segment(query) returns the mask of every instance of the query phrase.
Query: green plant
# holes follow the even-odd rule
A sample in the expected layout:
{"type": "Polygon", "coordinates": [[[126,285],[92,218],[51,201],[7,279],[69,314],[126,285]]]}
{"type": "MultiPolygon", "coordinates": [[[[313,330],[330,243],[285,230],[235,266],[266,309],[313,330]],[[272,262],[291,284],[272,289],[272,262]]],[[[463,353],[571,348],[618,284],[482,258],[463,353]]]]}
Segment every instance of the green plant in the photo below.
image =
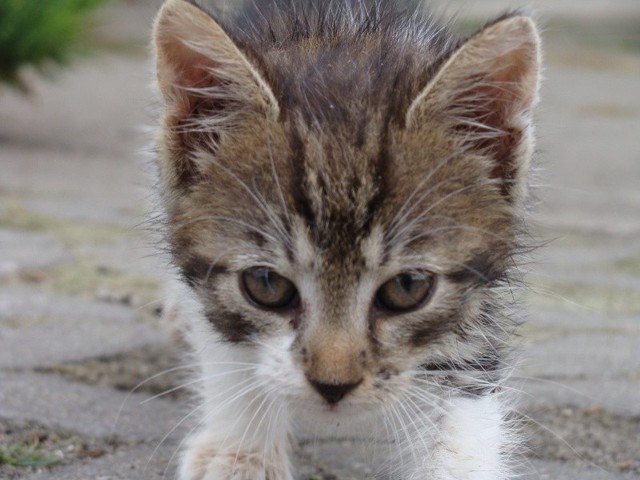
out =
{"type": "Polygon", "coordinates": [[[25,90],[26,85],[21,75],[22,66],[30,65],[42,73],[46,73],[50,66],[65,64],[73,55],[83,51],[82,41],[86,38],[87,28],[90,24],[89,17],[93,9],[109,0],[0,0],[0,82],[25,90]]]}
{"type": "Polygon", "coordinates": [[[0,445],[0,465],[5,464],[19,467],[42,466],[52,465],[59,462],[59,459],[39,452],[36,446],[29,444],[15,444],[11,445],[0,445]]]}

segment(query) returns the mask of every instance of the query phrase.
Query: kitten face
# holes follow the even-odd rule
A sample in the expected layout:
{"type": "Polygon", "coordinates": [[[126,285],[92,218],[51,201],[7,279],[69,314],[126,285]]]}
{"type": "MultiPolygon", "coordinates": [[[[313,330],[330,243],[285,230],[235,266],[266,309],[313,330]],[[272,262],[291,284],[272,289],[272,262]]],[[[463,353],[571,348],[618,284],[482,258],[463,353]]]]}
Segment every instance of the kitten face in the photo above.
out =
{"type": "Polygon", "coordinates": [[[379,135],[370,135],[371,141],[359,147],[329,132],[311,132],[309,125],[276,125],[266,126],[264,138],[252,131],[237,133],[218,145],[215,153],[204,149],[196,155],[208,166],[183,200],[171,224],[173,245],[182,245],[177,260],[199,294],[209,321],[228,341],[256,344],[262,351],[266,374],[304,402],[324,403],[309,381],[327,384],[359,384],[344,401],[345,405],[385,403],[385,396],[397,394],[399,383],[410,381],[407,372],[419,369],[422,364],[447,362],[470,317],[481,309],[485,287],[502,268],[514,238],[507,203],[482,160],[466,153],[451,155],[451,139],[435,134],[427,146],[420,135],[395,130],[384,145],[379,135]],[[251,300],[243,286],[242,274],[258,267],[272,272],[291,282],[299,300],[289,308],[266,308],[251,300]],[[396,311],[380,306],[379,290],[399,275],[421,273],[432,281],[425,299],[412,308],[396,311]],[[291,141],[293,129],[308,129],[300,144],[291,141]],[[251,165],[236,162],[236,158],[251,159],[251,165]],[[384,178],[379,172],[381,159],[385,162],[384,178]]]}
{"type": "MultiPolygon", "coordinates": [[[[506,275],[516,243],[520,204],[531,145],[528,115],[537,90],[537,37],[529,20],[517,16],[488,27],[459,48],[428,59],[423,67],[410,48],[395,53],[412,60],[401,74],[415,77],[410,82],[382,76],[363,85],[354,72],[323,73],[324,93],[306,77],[291,78],[299,51],[258,53],[246,38],[244,53],[214,20],[191,4],[161,16],[156,27],[159,84],[167,103],[160,167],[167,212],[167,237],[177,266],[197,294],[212,331],[227,342],[251,346],[260,359],[259,372],[283,397],[325,410],[355,412],[373,408],[407,392],[419,371],[446,369],[487,373],[496,369],[502,339],[508,329],[495,311],[496,288],[506,275]],[[343,86],[346,76],[358,87],[344,92],[337,116],[330,82],[343,86]],[[322,105],[320,112],[310,113],[310,105],[322,105]]],[[[386,43],[376,36],[361,55],[358,71],[380,56],[386,43]]],[[[433,388],[465,389],[458,380],[448,376],[431,384],[433,388]]],[[[333,47],[316,44],[306,54],[320,58],[333,47]]]]}

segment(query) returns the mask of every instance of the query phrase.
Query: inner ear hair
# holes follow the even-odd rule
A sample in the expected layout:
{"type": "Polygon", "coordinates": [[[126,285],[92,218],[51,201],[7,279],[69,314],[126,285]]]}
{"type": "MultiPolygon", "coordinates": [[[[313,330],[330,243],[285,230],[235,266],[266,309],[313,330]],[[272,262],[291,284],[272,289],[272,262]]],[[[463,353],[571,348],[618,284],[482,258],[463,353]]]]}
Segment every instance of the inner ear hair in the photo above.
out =
{"type": "Polygon", "coordinates": [[[502,193],[508,197],[512,196],[514,184],[520,184],[526,172],[532,144],[531,131],[531,111],[537,100],[540,72],[540,41],[535,25],[529,17],[517,15],[504,17],[490,24],[463,43],[441,67],[429,84],[421,91],[408,109],[405,121],[407,129],[419,129],[434,117],[462,138],[466,147],[491,156],[494,162],[492,176],[501,181],[502,193]]]}
{"type": "Polygon", "coordinates": [[[218,96],[238,104],[277,118],[279,114],[278,102],[264,77],[221,26],[211,15],[193,2],[185,0],[167,0],[161,9],[156,19],[153,33],[158,84],[168,106],[178,110],[191,108],[206,96],[213,97],[218,96]]]}

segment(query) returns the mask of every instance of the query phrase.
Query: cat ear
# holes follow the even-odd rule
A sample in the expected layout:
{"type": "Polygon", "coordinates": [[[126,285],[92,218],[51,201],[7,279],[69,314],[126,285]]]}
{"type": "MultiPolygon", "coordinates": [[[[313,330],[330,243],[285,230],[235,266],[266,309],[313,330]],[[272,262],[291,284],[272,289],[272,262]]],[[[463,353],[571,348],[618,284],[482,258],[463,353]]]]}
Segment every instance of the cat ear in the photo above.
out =
{"type": "Polygon", "coordinates": [[[258,111],[272,118],[277,118],[279,113],[278,103],[271,89],[262,75],[223,29],[210,15],[190,1],[184,0],[167,0],[161,9],[155,22],[153,35],[154,41],[158,84],[168,106],[173,109],[173,113],[179,116],[187,115],[196,105],[200,105],[206,99],[215,103],[215,96],[224,99],[216,105],[233,103],[258,111]]]}
{"type": "Polygon", "coordinates": [[[537,99],[540,73],[540,40],[533,21],[526,16],[512,16],[501,19],[486,27],[466,41],[440,68],[433,79],[414,100],[406,114],[406,125],[408,129],[418,129],[433,119],[452,129],[463,138],[464,146],[490,155],[494,162],[492,177],[502,182],[502,193],[510,199],[523,195],[524,180],[532,150],[531,111],[537,99]]]}

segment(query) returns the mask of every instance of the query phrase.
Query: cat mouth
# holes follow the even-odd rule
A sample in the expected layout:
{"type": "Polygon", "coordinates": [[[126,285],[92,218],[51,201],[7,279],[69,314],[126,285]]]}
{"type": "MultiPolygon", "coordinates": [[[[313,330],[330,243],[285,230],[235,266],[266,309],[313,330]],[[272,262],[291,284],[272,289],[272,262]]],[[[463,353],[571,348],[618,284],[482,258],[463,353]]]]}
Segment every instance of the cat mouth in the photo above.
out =
{"type": "Polygon", "coordinates": [[[376,408],[372,405],[368,405],[364,402],[350,398],[336,403],[332,403],[324,401],[320,402],[320,409],[321,413],[332,417],[343,416],[347,416],[350,418],[354,418],[366,415],[376,408]]]}
{"type": "Polygon", "coordinates": [[[339,405],[328,403],[329,402],[324,402],[323,406],[323,410],[326,412],[333,413],[339,413],[340,409],[339,405]]]}

